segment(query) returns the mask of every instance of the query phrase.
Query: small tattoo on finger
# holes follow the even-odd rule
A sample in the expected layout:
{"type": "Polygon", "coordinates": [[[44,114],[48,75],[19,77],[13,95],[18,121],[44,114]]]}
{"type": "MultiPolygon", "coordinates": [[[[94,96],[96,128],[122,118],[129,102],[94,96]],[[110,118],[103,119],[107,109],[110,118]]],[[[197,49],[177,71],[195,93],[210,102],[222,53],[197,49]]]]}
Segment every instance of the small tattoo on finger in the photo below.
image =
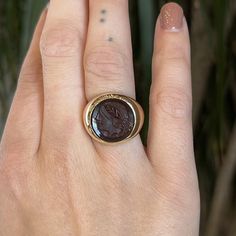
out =
{"type": "Polygon", "coordinates": [[[102,23],[103,23],[107,20],[105,18],[101,18],[100,21],[102,23]]]}
{"type": "Polygon", "coordinates": [[[101,14],[106,14],[107,12],[107,10],[106,9],[102,9],[101,12],[101,14]]]}
{"type": "Polygon", "coordinates": [[[109,37],[108,40],[110,42],[114,41],[113,37],[109,37]]]}

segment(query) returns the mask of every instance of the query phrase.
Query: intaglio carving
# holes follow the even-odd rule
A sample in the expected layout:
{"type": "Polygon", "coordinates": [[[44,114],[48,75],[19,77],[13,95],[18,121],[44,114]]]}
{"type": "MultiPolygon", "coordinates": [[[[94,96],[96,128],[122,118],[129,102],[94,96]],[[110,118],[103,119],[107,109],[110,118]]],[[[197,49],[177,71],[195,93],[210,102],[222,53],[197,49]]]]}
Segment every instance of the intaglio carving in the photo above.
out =
{"type": "Polygon", "coordinates": [[[109,99],[104,101],[97,105],[93,112],[92,117],[92,127],[97,136],[102,139],[106,141],[112,142],[116,142],[124,139],[128,137],[131,133],[134,127],[135,120],[133,112],[130,106],[121,100],[115,99],[109,99]]]}

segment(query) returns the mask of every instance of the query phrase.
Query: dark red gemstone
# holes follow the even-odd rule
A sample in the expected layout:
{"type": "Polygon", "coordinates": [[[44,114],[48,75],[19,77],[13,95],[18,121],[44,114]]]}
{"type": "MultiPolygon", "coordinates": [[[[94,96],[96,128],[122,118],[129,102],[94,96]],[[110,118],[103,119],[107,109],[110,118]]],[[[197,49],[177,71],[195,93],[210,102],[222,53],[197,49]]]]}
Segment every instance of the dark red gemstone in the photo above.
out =
{"type": "Polygon", "coordinates": [[[129,105],[125,102],[121,100],[117,99],[107,99],[98,104],[95,108],[92,114],[92,127],[96,135],[103,140],[109,142],[118,142],[123,140],[129,136],[133,130],[135,121],[133,111],[129,105]]]}

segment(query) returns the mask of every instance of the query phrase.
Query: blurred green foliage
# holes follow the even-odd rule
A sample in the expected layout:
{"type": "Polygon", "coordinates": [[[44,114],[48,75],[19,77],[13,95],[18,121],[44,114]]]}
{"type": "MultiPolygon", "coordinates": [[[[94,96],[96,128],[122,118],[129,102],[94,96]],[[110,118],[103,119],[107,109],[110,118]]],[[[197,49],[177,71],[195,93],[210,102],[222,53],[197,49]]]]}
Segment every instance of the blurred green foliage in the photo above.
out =
{"type": "MultiPolygon", "coordinates": [[[[176,1],[183,6],[189,26],[192,45],[192,69],[193,91],[193,116],[196,160],[199,176],[201,195],[201,235],[211,236],[220,235],[236,235],[236,198],[235,179],[236,152],[232,151],[236,145],[236,69],[236,0],[180,0],[176,1]]],[[[0,121],[0,130],[2,130],[8,113],[12,97],[14,93],[21,64],[28,47],[35,24],[41,11],[46,4],[47,0],[9,0],[0,2],[0,121]]],[[[161,7],[167,1],[159,0],[130,0],[130,13],[136,80],[137,98],[145,109],[146,117],[148,117],[148,106],[149,90],[151,82],[151,64],[155,23],[161,7]]],[[[148,127],[148,119],[146,119],[145,127],[142,134],[145,143],[148,127]]]]}

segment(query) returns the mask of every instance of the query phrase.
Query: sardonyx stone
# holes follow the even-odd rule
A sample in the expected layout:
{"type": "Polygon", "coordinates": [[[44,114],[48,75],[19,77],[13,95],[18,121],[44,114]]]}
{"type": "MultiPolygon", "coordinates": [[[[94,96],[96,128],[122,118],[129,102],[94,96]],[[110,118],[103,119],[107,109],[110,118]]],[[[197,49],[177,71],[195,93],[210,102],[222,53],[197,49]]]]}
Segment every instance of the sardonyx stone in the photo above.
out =
{"type": "Polygon", "coordinates": [[[108,99],[99,103],[94,109],[92,113],[92,128],[96,135],[101,139],[108,142],[118,142],[123,140],[128,137],[131,133],[134,127],[135,123],[135,119],[133,111],[129,105],[125,102],[121,100],[117,99],[108,99]]]}

